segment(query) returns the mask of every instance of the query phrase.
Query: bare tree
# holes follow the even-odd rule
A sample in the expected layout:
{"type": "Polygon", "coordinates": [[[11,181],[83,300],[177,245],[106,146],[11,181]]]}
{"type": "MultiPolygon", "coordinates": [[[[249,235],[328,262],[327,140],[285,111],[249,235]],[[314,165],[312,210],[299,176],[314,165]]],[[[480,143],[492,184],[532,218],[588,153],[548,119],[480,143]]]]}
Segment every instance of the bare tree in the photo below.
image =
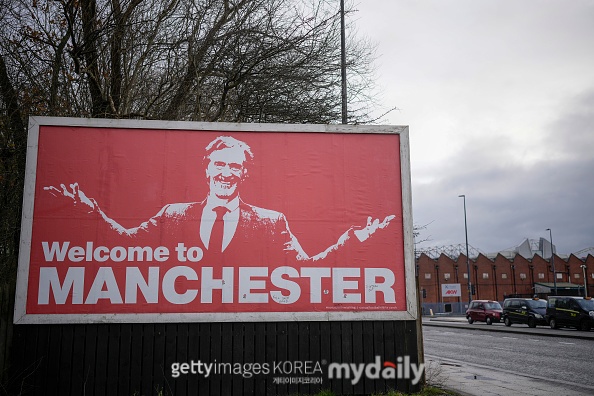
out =
{"type": "MultiPolygon", "coordinates": [[[[16,91],[25,90],[35,95],[36,113],[104,117],[135,117],[216,121],[336,122],[340,104],[340,80],[339,14],[335,3],[322,0],[301,1],[289,0],[147,0],[39,0],[34,2],[18,0],[10,15],[6,16],[0,44],[6,57],[11,57],[11,67],[20,74],[14,80],[16,91]]],[[[374,52],[369,43],[352,38],[349,42],[348,66],[350,74],[349,87],[353,123],[367,121],[365,105],[370,101],[371,66],[374,52]]]]}
{"type": "MultiPolygon", "coordinates": [[[[249,122],[335,123],[341,120],[340,57],[340,16],[337,1],[323,0],[0,0],[0,179],[1,219],[0,252],[3,276],[15,273],[26,148],[26,120],[29,115],[135,118],[180,120],[249,122]]],[[[366,110],[372,105],[372,64],[375,49],[369,43],[356,38],[356,32],[349,28],[347,63],[349,74],[349,121],[362,123],[368,121],[366,110]]]]}

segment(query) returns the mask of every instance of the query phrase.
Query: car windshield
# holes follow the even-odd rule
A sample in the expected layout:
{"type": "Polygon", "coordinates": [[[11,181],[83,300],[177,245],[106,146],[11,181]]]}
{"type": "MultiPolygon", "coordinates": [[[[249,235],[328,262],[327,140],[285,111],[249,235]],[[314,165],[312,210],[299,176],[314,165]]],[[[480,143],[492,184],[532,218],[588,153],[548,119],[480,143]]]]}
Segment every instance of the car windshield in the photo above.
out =
{"type": "Polygon", "coordinates": [[[588,311],[594,311],[594,300],[592,299],[579,299],[581,300],[576,300],[580,306],[584,309],[588,311]]]}
{"type": "Polygon", "coordinates": [[[492,303],[486,303],[484,304],[486,309],[497,309],[501,310],[502,309],[499,303],[498,302],[494,302],[492,303]]]}
{"type": "Polygon", "coordinates": [[[529,300],[528,303],[529,307],[533,309],[544,308],[548,307],[547,306],[547,302],[544,300],[529,300]]]}

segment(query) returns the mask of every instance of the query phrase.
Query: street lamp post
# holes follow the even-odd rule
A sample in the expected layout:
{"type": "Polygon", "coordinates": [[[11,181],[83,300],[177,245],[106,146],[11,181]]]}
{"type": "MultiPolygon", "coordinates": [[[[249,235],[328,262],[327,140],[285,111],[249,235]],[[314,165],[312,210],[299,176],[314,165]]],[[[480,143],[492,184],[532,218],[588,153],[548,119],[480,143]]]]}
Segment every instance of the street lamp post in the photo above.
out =
{"type": "MultiPolygon", "coordinates": [[[[456,276],[456,283],[460,284],[459,283],[459,276],[458,269],[459,271],[459,267],[457,264],[453,267],[455,268],[456,276]]],[[[458,304],[460,308],[461,306],[461,296],[458,296],[458,304]]]]}
{"type": "Polygon", "coordinates": [[[478,299],[480,298],[479,294],[478,275],[478,267],[475,263],[474,267],[475,283],[475,288],[474,286],[476,299],[478,299]]]}
{"type": "Polygon", "coordinates": [[[441,310],[442,297],[440,288],[439,269],[439,265],[435,265],[436,273],[437,286],[437,290],[438,296],[439,296],[438,301],[440,304],[440,308],[441,310]]]}
{"type": "Polygon", "coordinates": [[[468,244],[467,222],[466,210],[465,199],[465,195],[459,195],[459,197],[462,197],[464,202],[464,211],[465,227],[466,249],[467,272],[468,276],[468,302],[470,303],[472,299],[471,291],[472,289],[471,278],[469,261],[468,244]]]}
{"type": "Polygon", "coordinates": [[[495,289],[495,300],[498,301],[498,297],[497,299],[498,293],[497,276],[497,271],[496,273],[497,266],[493,264],[494,283],[495,289]]]}
{"type": "Polygon", "coordinates": [[[556,274],[554,258],[554,252],[552,234],[552,230],[549,228],[545,229],[548,230],[550,233],[551,253],[551,260],[553,269],[554,279],[554,290],[556,296],[557,294],[557,289],[556,274]]]}
{"type": "Polygon", "coordinates": [[[511,265],[512,275],[513,283],[514,293],[514,297],[517,297],[516,279],[515,274],[515,265],[511,265]]]}
{"type": "Polygon", "coordinates": [[[532,265],[529,266],[531,277],[531,281],[532,285],[531,290],[534,295],[535,295],[535,289],[534,272],[534,266],[532,265]]]}
{"type": "Polygon", "coordinates": [[[586,275],[587,277],[586,270],[587,266],[586,265],[582,265],[580,266],[583,270],[584,288],[585,293],[585,297],[588,297],[587,284],[587,280],[586,275]]]}

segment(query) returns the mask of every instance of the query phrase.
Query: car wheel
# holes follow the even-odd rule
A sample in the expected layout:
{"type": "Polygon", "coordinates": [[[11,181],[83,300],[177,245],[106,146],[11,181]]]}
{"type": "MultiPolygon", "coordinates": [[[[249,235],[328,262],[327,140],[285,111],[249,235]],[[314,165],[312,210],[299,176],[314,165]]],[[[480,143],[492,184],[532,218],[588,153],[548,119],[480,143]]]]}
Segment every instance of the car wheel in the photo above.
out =
{"type": "Polygon", "coordinates": [[[531,328],[535,328],[536,326],[536,322],[534,318],[532,317],[531,316],[528,320],[528,326],[531,328]]]}
{"type": "Polygon", "coordinates": [[[579,325],[578,328],[578,330],[583,331],[590,331],[591,327],[591,326],[586,320],[582,320],[579,325]]]}
{"type": "Polygon", "coordinates": [[[486,319],[486,323],[487,325],[491,325],[492,323],[492,319],[489,315],[486,319]]]}
{"type": "Polygon", "coordinates": [[[504,320],[505,326],[510,327],[512,324],[511,319],[510,321],[509,317],[506,317],[504,320]]]}
{"type": "Polygon", "coordinates": [[[470,317],[467,317],[468,323],[471,324],[475,321],[470,317]]]}
{"type": "Polygon", "coordinates": [[[557,329],[558,327],[558,325],[555,318],[551,318],[549,321],[550,328],[553,329],[557,329]]]}

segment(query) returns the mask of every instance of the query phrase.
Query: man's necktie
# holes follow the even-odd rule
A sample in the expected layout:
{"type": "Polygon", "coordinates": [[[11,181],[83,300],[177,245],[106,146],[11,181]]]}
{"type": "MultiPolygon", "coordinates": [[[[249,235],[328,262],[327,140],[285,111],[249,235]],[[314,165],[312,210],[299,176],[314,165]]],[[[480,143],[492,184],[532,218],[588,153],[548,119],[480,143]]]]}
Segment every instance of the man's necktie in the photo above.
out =
{"type": "Polygon", "coordinates": [[[216,207],[212,210],[216,213],[216,218],[211,232],[209,244],[209,251],[213,253],[221,253],[222,251],[224,230],[224,222],[223,217],[229,210],[225,207],[216,207]]]}

